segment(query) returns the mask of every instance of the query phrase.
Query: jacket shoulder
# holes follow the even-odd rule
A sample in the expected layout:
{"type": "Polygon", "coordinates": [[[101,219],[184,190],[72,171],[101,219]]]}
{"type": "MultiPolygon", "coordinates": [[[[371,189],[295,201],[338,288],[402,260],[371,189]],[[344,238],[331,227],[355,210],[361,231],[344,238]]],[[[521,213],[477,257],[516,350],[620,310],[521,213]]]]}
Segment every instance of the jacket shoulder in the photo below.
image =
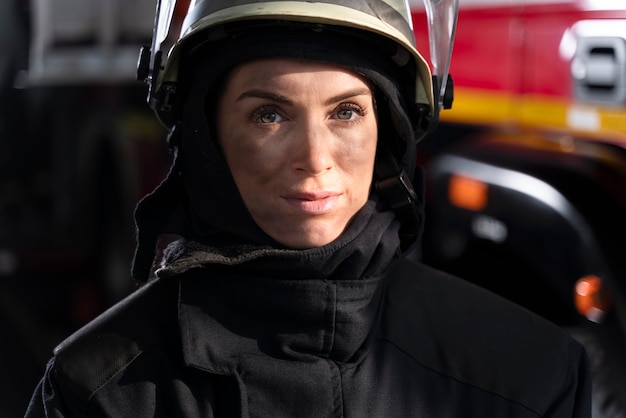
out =
{"type": "Polygon", "coordinates": [[[144,286],[113,306],[62,342],[54,349],[54,359],[56,372],[78,397],[86,401],[97,390],[144,352],[167,338],[166,330],[171,328],[167,323],[177,319],[176,312],[171,310],[176,309],[177,291],[176,280],[157,280],[144,286]]]}
{"type": "Polygon", "coordinates": [[[390,272],[384,326],[386,339],[423,367],[459,382],[520,404],[541,414],[545,413],[556,399],[565,397],[565,392],[575,392],[579,384],[582,388],[587,383],[585,350],[564,331],[552,323],[525,309],[481,287],[421,264],[404,260],[390,272]]]}

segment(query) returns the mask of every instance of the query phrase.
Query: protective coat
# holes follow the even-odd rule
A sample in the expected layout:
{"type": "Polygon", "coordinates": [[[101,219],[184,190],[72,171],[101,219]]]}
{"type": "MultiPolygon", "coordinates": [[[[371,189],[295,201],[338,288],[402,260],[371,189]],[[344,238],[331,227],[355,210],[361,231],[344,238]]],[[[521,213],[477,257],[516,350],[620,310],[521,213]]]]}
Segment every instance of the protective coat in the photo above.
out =
{"type": "Polygon", "coordinates": [[[431,269],[403,255],[380,273],[368,278],[332,280],[309,278],[306,272],[284,270],[279,278],[258,275],[259,268],[247,269],[248,259],[226,267],[217,260],[230,255],[215,256],[213,264],[201,263],[185,252],[186,267],[154,280],[61,344],[32,400],[27,417],[478,417],[590,417],[589,381],[584,350],[556,326],[474,285],[431,269]]]}

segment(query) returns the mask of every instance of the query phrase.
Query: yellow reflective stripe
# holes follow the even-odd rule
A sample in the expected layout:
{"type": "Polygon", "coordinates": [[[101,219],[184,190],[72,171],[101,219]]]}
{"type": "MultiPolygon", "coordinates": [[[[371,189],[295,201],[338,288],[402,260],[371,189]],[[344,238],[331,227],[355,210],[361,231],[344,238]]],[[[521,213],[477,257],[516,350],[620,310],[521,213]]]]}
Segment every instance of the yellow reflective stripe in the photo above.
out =
{"type": "Polygon", "coordinates": [[[614,107],[577,103],[554,97],[539,95],[514,95],[506,92],[490,91],[456,87],[453,109],[442,112],[442,121],[469,124],[506,125],[515,125],[526,128],[540,129],[622,143],[626,146],[626,106],[614,107]]]}
{"type": "Polygon", "coordinates": [[[511,95],[501,92],[480,90],[466,89],[455,87],[453,104],[452,109],[442,111],[441,116],[442,121],[475,124],[495,124],[511,122],[511,105],[512,99],[511,95]]]}

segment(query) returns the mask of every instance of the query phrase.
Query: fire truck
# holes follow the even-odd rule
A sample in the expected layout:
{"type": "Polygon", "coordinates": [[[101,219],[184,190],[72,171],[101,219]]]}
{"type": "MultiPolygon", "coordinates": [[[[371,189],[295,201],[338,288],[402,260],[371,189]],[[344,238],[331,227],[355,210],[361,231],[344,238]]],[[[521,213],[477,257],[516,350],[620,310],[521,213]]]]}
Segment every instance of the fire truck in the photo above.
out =
{"type": "MultiPolygon", "coordinates": [[[[421,145],[421,158],[426,174],[426,228],[423,241],[423,261],[482,285],[534,311],[568,330],[585,345],[589,354],[594,383],[593,416],[626,416],[626,344],[626,24],[626,3],[620,0],[460,0],[460,9],[450,71],[454,82],[453,109],[442,112],[438,131],[421,145]]],[[[414,23],[419,50],[428,51],[422,22],[424,14],[415,1],[414,23]]]]}

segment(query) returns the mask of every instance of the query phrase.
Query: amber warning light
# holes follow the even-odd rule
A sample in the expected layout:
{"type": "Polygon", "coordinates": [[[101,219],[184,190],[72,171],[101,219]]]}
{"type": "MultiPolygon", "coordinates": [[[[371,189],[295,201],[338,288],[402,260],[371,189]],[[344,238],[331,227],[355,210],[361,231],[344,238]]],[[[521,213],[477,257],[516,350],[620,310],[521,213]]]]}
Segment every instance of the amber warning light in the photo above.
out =
{"type": "Polygon", "coordinates": [[[480,211],[486,207],[488,200],[488,185],[482,181],[463,175],[457,174],[453,174],[449,180],[448,196],[451,203],[456,206],[462,208],[475,211],[480,211]]]}
{"type": "Polygon", "coordinates": [[[610,308],[611,303],[610,296],[601,278],[595,275],[588,275],[578,280],[575,285],[574,299],[575,305],[579,313],[585,316],[590,320],[596,322],[600,322],[610,308]]]}

